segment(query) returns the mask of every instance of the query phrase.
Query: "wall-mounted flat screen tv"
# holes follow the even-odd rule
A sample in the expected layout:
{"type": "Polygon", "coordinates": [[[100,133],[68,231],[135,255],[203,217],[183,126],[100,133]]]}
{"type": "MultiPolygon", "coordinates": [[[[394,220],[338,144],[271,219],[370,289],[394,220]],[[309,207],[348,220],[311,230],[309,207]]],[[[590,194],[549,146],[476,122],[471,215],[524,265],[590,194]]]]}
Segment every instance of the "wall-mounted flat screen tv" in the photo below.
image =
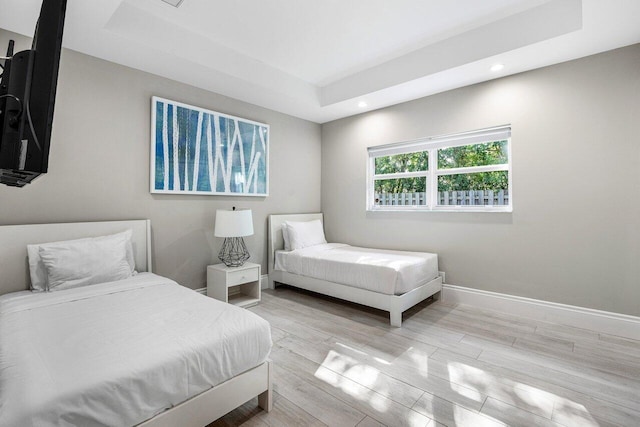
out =
{"type": "Polygon", "coordinates": [[[22,187],[47,171],[59,66],[67,0],[43,0],[40,14],[36,27],[31,49],[14,53],[14,40],[9,42],[0,77],[0,183],[17,187],[22,187]]]}

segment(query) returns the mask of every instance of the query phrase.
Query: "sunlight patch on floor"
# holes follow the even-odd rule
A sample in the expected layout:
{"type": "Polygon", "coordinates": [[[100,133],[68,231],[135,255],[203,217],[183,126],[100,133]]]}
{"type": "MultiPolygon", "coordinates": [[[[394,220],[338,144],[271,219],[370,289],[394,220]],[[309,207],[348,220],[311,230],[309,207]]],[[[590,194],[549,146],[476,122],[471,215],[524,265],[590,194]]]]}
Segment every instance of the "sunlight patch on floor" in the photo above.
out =
{"type": "MultiPolygon", "coordinates": [[[[459,362],[447,362],[447,369],[451,390],[466,398],[476,402],[481,402],[485,396],[491,396],[503,402],[547,419],[571,425],[598,426],[599,424],[590,414],[587,408],[583,405],[542,389],[526,384],[498,377],[480,368],[459,362]]],[[[376,367],[357,359],[367,359],[374,364],[379,363],[390,364],[365,352],[336,342],[336,349],[328,352],[319,368],[315,371],[315,377],[336,388],[348,395],[363,402],[377,412],[387,412],[389,408],[389,401],[385,390],[380,390],[383,375],[376,367]]],[[[482,425],[495,425],[496,420],[485,414],[480,418],[476,418],[479,414],[472,415],[469,411],[447,401],[440,402],[435,409],[428,398],[423,397],[425,406],[420,413],[427,415],[444,411],[449,418],[461,423],[472,422],[482,425]]],[[[415,374],[426,378],[429,374],[429,354],[410,346],[402,354],[403,364],[410,364],[415,370],[415,374]]]]}
{"type": "Polygon", "coordinates": [[[484,414],[481,416],[462,407],[455,405],[452,408],[453,414],[453,418],[456,426],[491,427],[495,427],[498,425],[505,425],[501,422],[499,420],[484,414]]]}
{"type": "Polygon", "coordinates": [[[449,362],[447,365],[448,368],[449,378],[452,383],[459,384],[464,384],[465,388],[470,388],[481,394],[486,393],[486,385],[489,385],[492,381],[492,377],[480,369],[459,363],[455,362],[449,362]],[[477,386],[478,383],[485,385],[484,390],[477,386]],[[474,381],[469,381],[470,378],[474,381]]]}
{"type": "Polygon", "coordinates": [[[556,403],[553,420],[564,425],[572,425],[590,427],[598,427],[601,425],[597,420],[592,417],[587,408],[583,405],[566,399],[561,399],[564,401],[556,403]]]}
{"type": "Polygon", "coordinates": [[[549,404],[553,405],[557,400],[562,398],[543,390],[523,384],[517,384],[513,389],[516,398],[531,406],[542,408],[549,404]]]}
{"type": "Polygon", "coordinates": [[[360,355],[364,357],[372,357],[375,361],[385,365],[391,365],[391,363],[390,362],[378,357],[372,356],[362,351],[341,343],[336,342],[335,345],[341,347],[347,351],[360,355]]]}
{"type": "Polygon", "coordinates": [[[392,363],[377,357],[373,357],[374,360],[379,363],[387,365],[392,365],[392,363]]]}
{"type": "Polygon", "coordinates": [[[314,376],[332,386],[338,388],[345,393],[361,401],[364,401],[368,403],[370,407],[379,412],[386,412],[388,409],[388,402],[386,398],[370,389],[355,382],[321,365],[316,371],[314,376]]]}
{"type": "Polygon", "coordinates": [[[376,385],[379,373],[379,371],[371,366],[363,365],[356,365],[349,369],[345,374],[351,379],[367,387],[372,387],[376,385]]]}
{"type": "Polygon", "coordinates": [[[429,373],[428,366],[428,362],[429,354],[419,350],[417,350],[411,347],[406,352],[412,361],[417,374],[419,374],[423,377],[427,377],[429,373]]]}
{"type": "Polygon", "coordinates": [[[557,417],[560,423],[569,425],[592,426],[600,425],[590,414],[587,408],[581,404],[548,391],[526,384],[498,378],[493,375],[478,368],[457,362],[449,362],[447,365],[452,388],[455,390],[455,385],[460,384],[467,388],[472,388],[483,395],[490,395],[499,400],[519,408],[549,419],[553,417],[555,422],[557,417]]]}
{"type": "Polygon", "coordinates": [[[475,410],[469,409],[442,398],[436,396],[430,393],[426,392],[414,405],[413,409],[439,423],[438,425],[463,426],[492,426],[490,427],[505,426],[503,423],[488,415],[479,413],[475,410]]]}
{"type": "Polygon", "coordinates": [[[321,365],[358,383],[366,387],[372,387],[376,385],[380,371],[374,367],[361,363],[352,357],[341,354],[331,349],[321,365]]]}

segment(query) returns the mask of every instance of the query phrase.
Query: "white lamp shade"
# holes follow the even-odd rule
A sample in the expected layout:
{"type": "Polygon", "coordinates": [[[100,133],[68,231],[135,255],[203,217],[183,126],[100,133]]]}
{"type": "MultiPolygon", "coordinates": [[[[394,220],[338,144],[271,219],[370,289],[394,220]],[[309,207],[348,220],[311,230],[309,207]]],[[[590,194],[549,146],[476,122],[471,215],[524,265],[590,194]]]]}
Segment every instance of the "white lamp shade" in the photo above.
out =
{"type": "Polygon", "coordinates": [[[254,233],[252,217],[252,210],[237,210],[233,211],[225,210],[217,210],[216,213],[214,233],[216,237],[240,237],[253,235],[254,233]]]}

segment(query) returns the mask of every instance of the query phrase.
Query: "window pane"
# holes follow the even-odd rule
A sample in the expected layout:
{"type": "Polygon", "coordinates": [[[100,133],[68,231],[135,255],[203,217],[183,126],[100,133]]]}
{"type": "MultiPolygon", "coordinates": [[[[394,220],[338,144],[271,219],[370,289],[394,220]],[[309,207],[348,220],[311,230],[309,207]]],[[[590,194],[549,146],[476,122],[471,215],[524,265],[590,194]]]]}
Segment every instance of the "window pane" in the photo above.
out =
{"type": "Polygon", "coordinates": [[[508,171],[494,171],[488,172],[447,175],[438,176],[438,205],[461,205],[480,206],[485,205],[504,206],[509,205],[508,171]]]}
{"type": "Polygon", "coordinates": [[[375,159],[375,174],[384,174],[408,172],[426,171],[428,168],[428,152],[415,152],[413,153],[406,153],[389,156],[377,157],[375,159]]]}
{"type": "Polygon", "coordinates": [[[446,148],[438,150],[438,169],[444,169],[502,164],[508,163],[508,147],[507,140],[486,143],[446,148]]]}
{"type": "Polygon", "coordinates": [[[426,177],[417,177],[415,178],[389,179],[383,180],[374,180],[374,204],[377,206],[386,206],[395,205],[399,206],[426,205],[426,177]]]}

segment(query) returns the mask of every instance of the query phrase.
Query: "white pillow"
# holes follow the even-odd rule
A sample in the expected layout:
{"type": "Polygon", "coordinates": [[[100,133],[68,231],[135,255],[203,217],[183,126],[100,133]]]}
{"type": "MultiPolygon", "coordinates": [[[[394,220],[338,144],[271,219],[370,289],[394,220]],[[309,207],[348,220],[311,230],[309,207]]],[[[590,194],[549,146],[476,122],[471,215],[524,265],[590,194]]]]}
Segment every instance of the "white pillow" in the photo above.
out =
{"type": "Polygon", "coordinates": [[[291,251],[291,247],[290,242],[288,230],[286,223],[283,223],[281,227],[283,236],[284,244],[284,250],[287,251],[291,251]]]}
{"type": "Polygon", "coordinates": [[[40,245],[27,245],[28,261],[30,273],[31,287],[32,291],[40,292],[47,291],[47,274],[46,269],[40,257],[39,251],[40,245]]]}
{"type": "Polygon", "coordinates": [[[126,241],[125,246],[127,263],[129,264],[131,273],[135,275],[135,261],[132,242],[131,244],[132,229],[124,232],[112,235],[93,238],[64,241],[54,242],[43,244],[39,244],[27,245],[28,259],[30,274],[32,291],[40,292],[49,290],[48,273],[44,263],[40,255],[40,248],[55,245],[72,245],[95,239],[102,239],[119,241],[123,236],[126,241]]]}
{"type": "Polygon", "coordinates": [[[65,242],[41,245],[38,251],[47,271],[48,291],[66,289],[125,279],[132,275],[131,267],[127,260],[127,240],[125,236],[121,235],[84,239],[72,242],[65,242]]]}
{"type": "Polygon", "coordinates": [[[302,222],[286,221],[287,228],[291,250],[295,250],[320,244],[327,244],[325,237],[321,220],[314,220],[312,221],[302,222]]]}

